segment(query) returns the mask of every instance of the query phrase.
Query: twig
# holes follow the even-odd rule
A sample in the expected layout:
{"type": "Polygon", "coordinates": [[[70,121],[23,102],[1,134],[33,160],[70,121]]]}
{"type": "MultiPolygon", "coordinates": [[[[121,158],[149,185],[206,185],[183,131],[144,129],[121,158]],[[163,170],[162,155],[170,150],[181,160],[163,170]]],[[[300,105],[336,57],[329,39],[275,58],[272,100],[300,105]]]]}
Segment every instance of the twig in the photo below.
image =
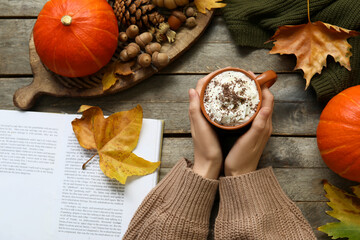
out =
{"type": "Polygon", "coordinates": [[[94,158],[97,154],[98,153],[95,154],[88,160],[82,165],[82,169],[85,170],[86,168],[86,164],[94,158]]]}

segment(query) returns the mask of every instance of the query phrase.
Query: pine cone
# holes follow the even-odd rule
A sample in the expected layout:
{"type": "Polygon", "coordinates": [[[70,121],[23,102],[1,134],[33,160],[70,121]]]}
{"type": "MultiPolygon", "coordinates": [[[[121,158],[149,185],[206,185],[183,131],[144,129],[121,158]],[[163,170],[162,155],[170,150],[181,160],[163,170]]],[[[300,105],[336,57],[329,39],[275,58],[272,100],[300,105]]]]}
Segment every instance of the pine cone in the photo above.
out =
{"type": "Polygon", "coordinates": [[[165,19],[160,13],[156,11],[156,6],[150,3],[152,0],[115,0],[114,9],[115,14],[120,24],[120,28],[124,29],[133,24],[137,25],[140,28],[150,28],[151,26],[155,26],[164,21],[165,19]]]}

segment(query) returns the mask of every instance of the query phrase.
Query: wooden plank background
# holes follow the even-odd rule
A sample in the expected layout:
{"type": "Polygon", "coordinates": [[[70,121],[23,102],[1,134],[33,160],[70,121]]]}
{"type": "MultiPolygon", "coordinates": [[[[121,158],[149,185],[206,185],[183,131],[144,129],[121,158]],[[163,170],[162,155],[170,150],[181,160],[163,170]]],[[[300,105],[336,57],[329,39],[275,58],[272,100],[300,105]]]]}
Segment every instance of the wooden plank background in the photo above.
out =
{"type": "MultiPolygon", "coordinates": [[[[279,181],[286,194],[298,205],[313,228],[317,237],[323,240],[331,238],[314,229],[324,224],[335,220],[324,212],[330,208],[325,204],[327,200],[324,196],[321,180],[326,179],[337,186],[348,190],[348,187],[356,184],[341,178],[328,169],[321,159],[316,142],[316,129],[321,111],[323,106],[316,101],[316,97],[312,89],[304,91],[305,81],[300,73],[291,71],[295,65],[295,58],[291,56],[268,55],[268,50],[237,47],[232,41],[229,33],[221,16],[217,16],[213,21],[202,38],[187,52],[176,61],[162,71],[129,90],[108,96],[92,98],[58,98],[47,96],[42,96],[32,110],[42,112],[75,113],[80,105],[84,104],[100,106],[106,114],[128,109],[133,107],[137,104],[141,104],[144,110],[144,117],[161,119],[165,119],[165,130],[160,175],[161,179],[182,156],[193,160],[193,149],[188,118],[188,89],[195,87],[197,80],[214,70],[228,66],[238,67],[252,71],[258,74],[267,70],[272,69],[278,73],[279,78],[276,84],[271,89],[275,97],[275,105],[273,117],[274,131],[260,161],[259,168],[272,166],[279,181]]],[[[0,59],[0,109],[16,109],[12,102],[13,93],[20,87],[30,84],[32,80],[32,73],[29,63],[28,42],[36,17],[46,0],[20,1],[8,1],[0,0],[0,59]]]]}

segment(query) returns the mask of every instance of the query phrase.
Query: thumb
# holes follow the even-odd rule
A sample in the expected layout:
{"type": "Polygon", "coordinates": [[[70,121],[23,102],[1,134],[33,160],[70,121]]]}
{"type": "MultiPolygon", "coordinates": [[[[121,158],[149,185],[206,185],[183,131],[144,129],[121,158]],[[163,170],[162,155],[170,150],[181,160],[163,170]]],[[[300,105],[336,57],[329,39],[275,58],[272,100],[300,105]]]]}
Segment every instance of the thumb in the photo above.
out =
{"type": "Polygon", "coordinates": [[[267,124],[266,124],[268,120],[271,115],[272,109],[269,107],[262,107],[259,112],[257,116],[255,118],[249,131],[256,135],[258,135],[263,134],[267,127],[267,124]]]}
{"type": "Polygon", "coordinates": [[[202,112],[201,114],[200,101],[199,96],[195,89],[189,89],[189,102],[190,100],[189,109],[189,115],[191,120],[197,119],[197,118],[201,117],[202,112]]]}

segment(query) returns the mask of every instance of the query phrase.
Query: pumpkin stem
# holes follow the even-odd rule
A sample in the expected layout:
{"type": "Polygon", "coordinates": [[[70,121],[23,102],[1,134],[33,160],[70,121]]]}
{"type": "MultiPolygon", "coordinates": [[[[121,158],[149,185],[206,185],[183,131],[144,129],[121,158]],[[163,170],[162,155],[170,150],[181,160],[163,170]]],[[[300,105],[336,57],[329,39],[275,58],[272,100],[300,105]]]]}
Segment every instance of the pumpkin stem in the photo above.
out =
{"type": "Polygon", "coordinates": [[[68,26],[71,24],[72,20],[71,16],[67,15],[63,16],[61,19],[61,23],[62,21],[63,25],[68,26]]]}

